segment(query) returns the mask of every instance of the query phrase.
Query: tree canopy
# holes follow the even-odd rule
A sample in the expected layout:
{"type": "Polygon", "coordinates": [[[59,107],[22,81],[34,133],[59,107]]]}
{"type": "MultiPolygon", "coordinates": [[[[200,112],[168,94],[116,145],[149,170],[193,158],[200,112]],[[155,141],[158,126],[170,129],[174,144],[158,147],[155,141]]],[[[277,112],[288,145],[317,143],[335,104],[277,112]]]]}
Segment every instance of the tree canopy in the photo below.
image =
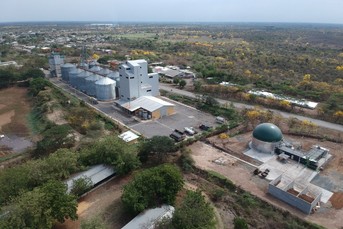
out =
{"type": "Polygon", "coordinates": [[[146,209],[151,207],[155,207],[162,204],[173,204],[175,200],[176,195],[183,185],[183,181],[182,174],[176,166],[168,164],[164,164],[159,166],[148,169],[136,174],[136,175],[132,181],[124,187],[123,195],[122,196],[122,200],[125,206],[130,212],[135,214],[140,212],[146,209]]]}
{"type": "Polygon", "coordinates": [[[175,229],[210,229],[215,228],[215,216],[213,208],[206,201],[204,197],[200,191],[188,191],[180,206],[176,208],[172,221],[172,225],[173,225],[175,229]]]}
{"type": "Polygon", "coordinates": [[[28,192],[26,192],[17,197],[9,206],[5,207],[5,213],[2,220],[0,222],[0,227],[4,229],[17,228],[31,228],[42,229],[51,228],[56,221],[63,223],[67,217],[73,220],[77,219],[77,202],[75,196],[66,193],[67,190],[66,185],[59,181],[50,180],[49,182],[28,192]]]}
{"type": "Polygon", "coordinates": [[[176,148],[175,147],[175,141],[170,138],[166,136],[155,136],[143,142],[140,148],[139,155],[141,161],[146,161],[150,155],[157,155],[158,159],[162,162],[164,158],[167,153],[174,152],[176,148]]]}

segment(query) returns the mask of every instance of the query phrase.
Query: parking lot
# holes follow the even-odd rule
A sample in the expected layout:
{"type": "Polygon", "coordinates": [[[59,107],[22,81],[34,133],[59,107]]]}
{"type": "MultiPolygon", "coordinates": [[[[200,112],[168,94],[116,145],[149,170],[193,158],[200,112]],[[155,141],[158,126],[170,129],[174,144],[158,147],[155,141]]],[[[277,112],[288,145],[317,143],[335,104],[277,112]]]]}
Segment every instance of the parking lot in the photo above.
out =
{"type": "MultiPolygon", "coordinates": [[[[158,135],[161,136],[169,136],[175,128],[184,131],[184,127],[194,127],[196,131],[200,131],[199,125],[204,124],[211,126],[218,126],[215,121],[215,117],[209,114],[200,111],[193,108],[174,101],[164,97],[160,98],[174,104],[175,104],[175,108],[176,114],[156,120],[140,120],[134,117],[127,114],[118,108],[115,107],[113,102],[100,102],[97,104],[88,104],[94,107],[98,110],[109,116],[113,119],[118,121],[124,124],[134,130],[140,133],[144,136],[148,138],[158,135]]],[[[88,103],[89,103],[89,97],[71,87],[67,84],[55,78],[50,78],[50,81],[62,89],[74,95],[88,103]]]]}

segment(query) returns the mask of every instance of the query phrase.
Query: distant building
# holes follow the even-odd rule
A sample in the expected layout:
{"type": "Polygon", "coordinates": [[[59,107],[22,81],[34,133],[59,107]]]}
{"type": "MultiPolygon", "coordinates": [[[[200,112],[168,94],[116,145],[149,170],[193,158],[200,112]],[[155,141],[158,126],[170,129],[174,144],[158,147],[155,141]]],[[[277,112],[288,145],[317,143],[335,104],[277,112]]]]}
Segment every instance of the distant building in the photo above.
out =
{"type": "Polygon", "coordinates": [[[144,60],[130,60],[132,61],[127,61],[119,67],[120,84],[119,93],[119,99],[123,101],[132,101],[142,96],[159,96],[159,77],[157,73],[148,74],[148,63],[144,60]]]}
{"type": "Polygon", "coordinates": [[[64,56],[63,56],[58,53],[53,52],[49,57],[49,59],[50,73],[52,77],[61,77],[61,67],[64,63],[64,56]]]}

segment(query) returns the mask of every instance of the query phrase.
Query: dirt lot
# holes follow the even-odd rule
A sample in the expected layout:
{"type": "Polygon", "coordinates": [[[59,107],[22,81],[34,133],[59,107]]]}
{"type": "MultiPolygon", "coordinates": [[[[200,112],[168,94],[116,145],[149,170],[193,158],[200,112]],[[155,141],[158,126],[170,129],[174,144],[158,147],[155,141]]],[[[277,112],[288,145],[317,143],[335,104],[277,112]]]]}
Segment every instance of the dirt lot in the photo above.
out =
{"type": "Polygon", "coordinates": [[[80,218],[76,221],[67,220],[64,224],[56,224],[54,229],[79,229],[80,227],[81,221],[91,219],[95,217],[99,217],[103,219],[108,228],[119,229],[125,225],[126,223],[130,221],[130,216],[123,215],[121,202],[120,199],[122,193],[122,189],[125,184],[127,184],[131,177],[127,176],[122,178],[114,178],[109,181],[105,184],[91,192],[84,197],[79,200],[78,208],[77,213],[80,218]]]}
{"type": "MultiPolygon", "coordinates": [[[[211,146],[201,142],[197,142],[189,147],[192,151],[192,157],[194,158],[196,165],[200,168],[217,172],[225,176],[236,184],[236,185],[266,201],[280,208],[288,211],[302,218],[329,228],[341,228],[343,225],[342,216],[343,218],[343,209],[336,210],[329,206],[314,214],[310,215],[306,215],[294,208],[278,200],[267,194],[267,188],[268,182],[264,180],[252,175],[254,167],[246,164],[211,146]],[[215,159],[218,163],[214,163],[215,159]]],[[[339,144],[328,142],[320,142],[321,146],[329,148],[335,157],[332,162],[335,162],[338,158],[342,157],[341,152],[335,149],[339,149],[339,144]]],[[[300,142],[304,142],[304,148],[306,144],[316,144],[316,140],[303,138],[300,142]]],[[[337,169],[337,164],[331,163],[326,167],[330,168],[337,169]]],[[[224,217],[223,222],[228,221],[224,217]]],[[[290,136],[286,136],[286,138],[293,138],[290,136]]],[[[249,136],[249,134],[239,137],[249,136]]],[[[299,140],[298,138],[294,138],[294,140],[299,140]]],[[[230,139],[231,142],[236,140],[230,139]]]]}
{"type": "Polygon", "coordinates": [[[27,96],[27,89],[25,88],[14,87],[0,90],[0,134],[4,134],[6,137],[0,140],[0,157],[4,157],[13,152],[21,152],[28,147],[32,146],[32,142],[30,140],[30,132],[27,126],[27,116],[30,111],[30,102],[27,96]]]}

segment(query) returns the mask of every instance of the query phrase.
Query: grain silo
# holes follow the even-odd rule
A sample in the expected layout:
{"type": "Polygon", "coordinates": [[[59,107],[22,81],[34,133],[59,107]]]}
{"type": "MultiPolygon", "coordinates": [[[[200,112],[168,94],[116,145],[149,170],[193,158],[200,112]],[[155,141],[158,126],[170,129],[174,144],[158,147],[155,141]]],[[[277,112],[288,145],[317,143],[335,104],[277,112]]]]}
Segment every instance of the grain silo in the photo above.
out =
{"type": "Polygon", "coordinates": [[[115,80],[115,79],[120,77],[119,74],[119,72],[117,71],[110,71],[112,72],[106,75],[106,76],[113,80],[115,80]]]}
{"type": "Polygon", "coordinates": [[[77,87],[77,85],[78,75],[83,73],[84,71],[84,70],[77,68],[73,69],[73,70],[69,72],[69,82],[71,86],[76,87],[77,87]]]}
{"type": "Polygon", "coordinates": [[[77,75],[76,84],[76,89],[77,87],[80,91],[85,92],[86,90],[86,78],[92,75],[92,73],[87,71],[85,71],[77,75]]]}
{"type": "Polygon", "coordinates": [[[96,73],[103,76],[106,76],[112,73],[112,71],[107,68],[105,68],[101,69],[101,70],[96,73]]]}
{"type": "Polygon", "coordinates": [[[96,95],[95,82],[102,79],[103,77],[97,74],[93,74],[91,75],[86,78],[85,79],[86,85],[85,83],[85,88],[86,94],[88,94],[90,96],[94,96],[96,95]]]}
{"type": "Polygon", "coordinates": [[[87,69],[85,70],[89,69],[89,67],[87,63],[83,62],[79,64],[79,68],[83,69],[87,69]]]}
{"type": "Polygon", "coordinates": [[[116,82],[113,80],[107,77],[105,77],[95,82],[96,94],[96,98],[99,100],[112,100],[116,98],[115,92],[115,88],[116,82]]]}
{"type": "Polygon", "coordinates": [[[65,82],[69,82],[69,75],[70,71],[74,70],[76,67],[75,65],[68,63],[67,63],[61,66],[61,74],[62,80],[67,81],[65,82]]]}
{"type": "Polygon", "coordinates": [[[102,68],[98,66],[93,66],[93,67],[88,70],[94,73],[97,73],[102,70],[102,68]]]}
{"type": "Polygon", "coordinates": [[[100,65],[95,61],[93,61],[89,63],[89,69],[93,68],[94,67],[100,65]]]}

